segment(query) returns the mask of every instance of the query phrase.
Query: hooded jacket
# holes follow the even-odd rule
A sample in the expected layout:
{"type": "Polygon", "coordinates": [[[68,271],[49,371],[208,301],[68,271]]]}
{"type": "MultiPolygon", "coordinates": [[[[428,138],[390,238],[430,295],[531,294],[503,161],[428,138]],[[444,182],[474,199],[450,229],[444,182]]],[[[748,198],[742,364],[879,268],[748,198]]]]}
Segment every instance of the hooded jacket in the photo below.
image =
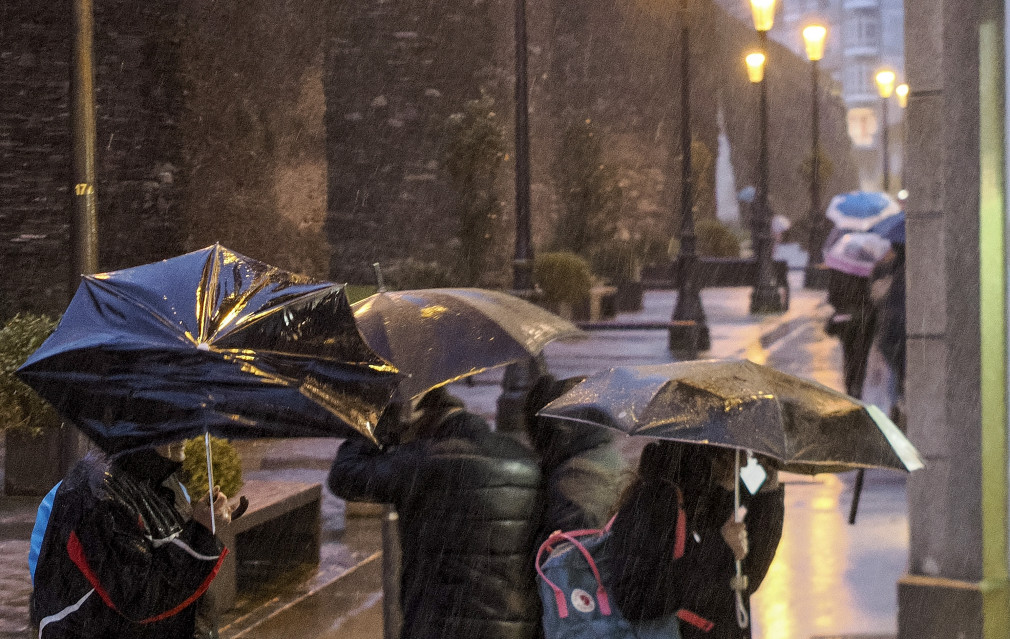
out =
{"type": "Polygon", "coordinates": [[[32,596],[32,622],[39,627],[40,639],[77,638],[190,638],[194,634],[196,603],[217,573],[227,551],[208,529],[182,514],[177,507],[173,473],[182,467],[150,450],[115,457],[112,461],[98,455],[89,455],[72,469],[56,494],[37,565],[32,596]]]}
{"type": "Polygon", "coordinates": [[[508,436],[492,431],[482,419],[458,408],[441,422],[436,434],[382,451],[365,442],[349,441],[341,445],[327,481],[331,492],[344,499],[394,504],[398,513],[402,555],[401,604],[403,612],[402,639],[441,639],[473,637],[483,639],[524,639],[536,637],[542,632],[533,563],[534,541],[542,507],[541,477],[535,458],[526,448],[508,436]]]}

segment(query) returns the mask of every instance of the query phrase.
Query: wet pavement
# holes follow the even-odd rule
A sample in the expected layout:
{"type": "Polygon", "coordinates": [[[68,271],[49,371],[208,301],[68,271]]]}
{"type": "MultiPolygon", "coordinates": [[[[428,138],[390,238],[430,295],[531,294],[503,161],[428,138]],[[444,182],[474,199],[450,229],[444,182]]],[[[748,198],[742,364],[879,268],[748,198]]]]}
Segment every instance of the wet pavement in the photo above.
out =
{"type": "MultiPolygon", "coordinates": [[[[896,582],[906,568],[908,537],[904,478],[900,475],[883,471],[867,473],[857,525],[847,525],[853,475],[785,476],[787,505],[783,539],[765,582],[752,601],[756,639],[873,638],[895,636],[897,611],[896,582]]],[[[298,623],[301,637],[381,638],[381,542],[377,517],[347,517],[346,504],[324,491],[322,560],[319,569],[288,583],[272,582],[240,596],[236,609],[224,616],[222,636],[229,639],[291,636],[291,624],[298,623]]],[[[821,330],[829,312],[824,293],[801,289],[801,273],[791,273],[793,292],[790,311],[778,316],[756,317],[749,315],[749,288],[709,289],[701,294],[712,338],[711,357],[743,357],[841,389],[840,349],[836,340],[821,330]]],[[[550,344],[545,352],[551,372],[560,377],[591,372],[612,365],[674,361],[666,347],[667,334],[661,330],[596,330],[584,341],[550,344]]],[[[27,638],[27,540],[34,514],[34,500],[0,497],[0,639],[27,638]]],[[[246,478],[322,482],[339,442],[335,439],[239,442],[246,478]]],[[[473,384],[455,383],[452,388],[474,411],[494,419],[502,372],[496,370],[476,377],[473,384]]],[[[649,291],[644,311],[620,316],[620,321],[659,322],[669,320],[675,295],[669,291],[649,291]]],[[[642,442],[628,439],[626,455],[631,461],[642,442]]]]}

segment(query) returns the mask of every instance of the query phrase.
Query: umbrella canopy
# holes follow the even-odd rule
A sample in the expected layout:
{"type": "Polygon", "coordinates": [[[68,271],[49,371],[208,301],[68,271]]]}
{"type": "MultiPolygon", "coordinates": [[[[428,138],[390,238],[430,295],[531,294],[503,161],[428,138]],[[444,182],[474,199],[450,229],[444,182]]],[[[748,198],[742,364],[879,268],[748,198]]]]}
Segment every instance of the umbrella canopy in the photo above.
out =
{"type": "Polygon", "coordinates": [[[298,276],[216,245],[188,254],[144,266],[85,277],[55,331],[18,371],[18,375],[105,450],[114,452],[186,438],[210,432],[223,437],[347,436],[358,432],[374,440],[373,428],[395,389],[397,370],[370,350],[358,332],[343,287],[298,276]]]}
{"type": "Polygon", "coordinates": [[[887,218],[873,226],[870,231],[894,244],[904,245],[906,242],[906,232],[905,215],[902,211],[900,214],[887,218]]]}
{"type": "Polygon", "coordinates": [[[822,385],[744,360],[700,360],[658,365],[617,367],[593,375],[542,409],[540,415],[606,426],[630,434],[684,442],[745,449],[779,460],[785,470],[810,474],[873,467],[911,471],[924,467],[919,454],[901,432],[881,411],[822,385]]]}
{"type": "Polygon", "coordinates": [[[491,368],[522,360],[540,352],[546,344],[558,338],[581,335],[581,331],[572,323],[533,304],[504,293],[481,289],[458,288],[381,292],[354,304],[354,317],[369,346],[401,371],[400,393],[404,399],[416,397],[433,388],[491,368]]]}
{"type": "Polygon", "coordinates": [[[830,201],[826,214],[827,218],[833,222],[837,228],[852,231],[868,231],[876,224],[887,218],[897,215],[902,211],[899,203],[886,193],[878,192],[855,191],[849,193],[836,196],[830,201]]]}
{"type": "Polygon", "coordinates": [[[824,264],[830,268],[852,275],[863,277],[870,277],[875,266],[887,253],[891,246],[889,241],[874,233],[866,232],[854,232],[842,235],[824,254],[824,264]]]}

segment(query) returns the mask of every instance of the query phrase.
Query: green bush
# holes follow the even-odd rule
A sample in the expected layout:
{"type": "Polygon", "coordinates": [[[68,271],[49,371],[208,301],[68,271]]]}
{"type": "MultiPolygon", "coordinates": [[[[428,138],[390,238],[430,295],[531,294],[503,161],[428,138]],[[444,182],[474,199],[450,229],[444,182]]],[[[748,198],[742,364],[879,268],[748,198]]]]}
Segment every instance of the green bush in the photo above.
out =
{"type": "MultiPolygon", "coordinates": [[[[221,487],[221,491],[230,498],[236,495],[243,485],[241,461],[236,449],[229,441],[211,436],[212,464],[215,484],[221,487]]],[[[204,436],[188,439],[185,443],[185,458],[182,471],[182,481],[193,500],[206,496],[209,489],[206,460],[206,450],[204,436]]]]}
{"type": "Polygon", "coordinates": [[[345,292],[350,303],[353,304],[370,296],[376,293],[378,289],[373,285],[347,284],[345,287],[345,292]]]}
{"type": "Polygon", "coordinates": [[[593,247],[601,245],[614,236],[617,221],[621,214],[623,192],[619,184],[617,167],[607,164],[604,155],[604,142],[599,131],[589,119],[570,123],[563,133],[559,152],[551,168],[563,207],[555,235],[555,248],[587,256],[593,247]]]}
{"type": "Polygon", "coordinates": [[[43,315],[19,314],[9,320],[0,331],[0,432],[10,429],[26,429],[32,432],[39,432],[43,427],[59,426],[62,420],[54,408],[15,376],[15,372],[45,340],[57,326],[57,320],[43,315]]]}
{"type": "Polygon", "coordinates": [[[586,260],[570,252],[549,252],[536,255],[534,262],[534,282],[542,291],[545,302],[554,303],[578,304],[588,298],[592,282],[590,267],[586,260]]]}
{"type": "Polygon", "coordinates": [[[740,257],[740,241],[728,227],[715,219],[704,219],[697,222],[695,228],[697,239],[697,248],[699,255],[714,257],[740,257]]]}
{"type": "Polygon", "coordinates": [[[591,254],[592,272],[612,283],[634,281],[639,279],[641,263],[637,254],[636,248],[633,242],[616,240],[596,247],[591,254]]]}
{"type": "Polygon", "coordinates": [[[480,99],[467,101],[462,113],[453,114],[447,121],[447,143],[442,155],[442,166],[448,175],[456,193],[456,213],[459,221],[458,236],[461,246],[457,254],[459,261],[458,270],[466,286],[479,286],[502,230],[502,203],[497,192],[497,177],[506,156],[506,146],[504,128],[495,114],[493,99],[482,90],[480,99]]]}

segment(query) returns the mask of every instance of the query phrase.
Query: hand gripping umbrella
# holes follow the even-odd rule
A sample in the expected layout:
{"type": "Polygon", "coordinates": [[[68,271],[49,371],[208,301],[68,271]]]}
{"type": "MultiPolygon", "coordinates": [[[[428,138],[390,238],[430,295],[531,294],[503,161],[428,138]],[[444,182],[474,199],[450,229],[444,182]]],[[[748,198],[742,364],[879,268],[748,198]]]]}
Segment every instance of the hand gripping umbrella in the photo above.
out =
{"type": "Polygon", "coordinates": [[[475,288],[439,288],[381,292],[354,304],[354,315],[363,336],[373,350],[396,366],[401,373],[400,393],[404,399],[417,397],[434,388],[492,368],[522,360],[538,353],[553,339],[582,335],[581,331],[572,323],[531,303],[505,293],[475,288]]]}
{"type": "Polygon", "coordinates": [[[296,275],[243,256],[221,246],[214,246],[156,263],[85,277],[55,331],[17,372],[19,376],[108,453],[115,453],[210,433],[229,438],[363,435],[374,440],[373,430],[395,387],[397,370],[369,349],[359,334],[342,287],[296,275]]]}
{"type": "MultiPolygon", "coordinates": [[[[874,467],[911,471],[924,467],[919,454],[898,428],[878,409],[812,381],[806,380],[745,360],[706,360],[657,365],[619,367],[595,373],[541,410],[539,415],[610,427],[627,434],[736,449],[738,479],[741,452],[758,453],[778,460],[786,471],[810,474],[874,467]]],[[[742,628],[748,624],[741,599],[738,595],[738,615],[742,628]]],[[[739,480],[734,498],[739,507],[739,480]]],[[[737,576],[742,573],[737,561],[737,576]]]]}

